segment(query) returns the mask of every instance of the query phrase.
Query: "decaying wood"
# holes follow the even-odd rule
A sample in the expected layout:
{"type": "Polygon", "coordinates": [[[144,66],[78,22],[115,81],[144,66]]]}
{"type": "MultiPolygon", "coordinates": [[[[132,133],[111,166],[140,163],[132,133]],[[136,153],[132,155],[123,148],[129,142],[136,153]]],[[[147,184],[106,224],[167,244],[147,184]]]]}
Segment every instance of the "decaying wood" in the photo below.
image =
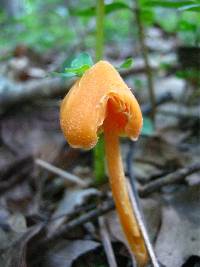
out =
{"type": "Polygon", "coordinates": [[[200,163],[194,163],[190,165],[180,169],[173,173],[171,173],[163,177],[151,182],[147,183],[144,187],[139,190],[139,194],[141,197],[145,197],[154,192],[158,191],[161,187],[172,184],[177,183],[178,183],[188,176],[196,172],[200,171],[200,163]]]}
{"type": "Polygon", "coordinates": [[[4,113],[8,108],[15,104],[23,103],[27,101],[44,98],[52,97],[56,95],[62,95],[66,93],[68,88],[70,88],[72,81],[62,79],[58,78],[46,78],[39,80],[29,81],[25,83],[16,84],[9,82],[5,83],[5,86],[1,84],[0,93],[0,114],[4,113]]]}
{"type": "MultiPolygon", "coordinates": [[[[68,88],[70,88],[74,80],[66,80],[58,78],[44,78],[44,79],[28,81],[23,83],[14,83],[1,77],[2,82],[0,85],[0,114],[4,113],[7,109],[13,105],[15,105],[26,102],[31,101],[38,99],[52,97],[56,95],[60,96],[66,93],[68,88]]],[[[145,67],[140,67],[122,71],[121,74],[123,78],[127,77],[131,75],[141,73],[145,73],[146,71],[145,67]]]]}

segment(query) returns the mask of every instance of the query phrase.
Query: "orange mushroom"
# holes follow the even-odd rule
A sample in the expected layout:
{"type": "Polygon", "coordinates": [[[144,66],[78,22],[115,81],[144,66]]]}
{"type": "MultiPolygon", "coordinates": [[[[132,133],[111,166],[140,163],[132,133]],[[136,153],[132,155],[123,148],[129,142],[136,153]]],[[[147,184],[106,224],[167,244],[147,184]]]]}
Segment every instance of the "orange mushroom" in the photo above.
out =
{"type": "Polygon", "coordinates": [[[86,149],[90,149],[95,146],[98,140],[98,134],[103,131],[105,139],[105,146],[108,169],[112,191],[118,215],[124,232],[132,252],[133,252],[139,266],[145,266],[147,262],[148,258],[145,244],[132,208],[129,196],[120,153],[119,136],[127,136],[133,140],[137,139],[140,133],[142,126],[142,116],[139,104],[132,93],[113,66],[109,63],[105,61],[100,61],[84,73],[84,74],[73,86],[62,102],[60,114],[60,121],[62,130],[68,142],[71,146],[86,149]]]}

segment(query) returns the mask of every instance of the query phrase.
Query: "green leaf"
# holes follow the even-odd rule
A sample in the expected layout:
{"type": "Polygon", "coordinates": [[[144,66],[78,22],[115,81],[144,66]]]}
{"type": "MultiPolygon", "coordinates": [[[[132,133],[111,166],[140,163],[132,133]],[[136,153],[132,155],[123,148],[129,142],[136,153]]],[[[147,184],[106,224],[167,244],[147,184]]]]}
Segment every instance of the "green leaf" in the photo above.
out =
{"type": "Polygon", "coordinates": [[[152,25],[152,24],[155,20],[155,15],[153,11],[153,9],[148,8],[150,9],[145,8],[147,9],[143,8],[145,9],[141,9],[141,16],[142,22],[146,25],[152,25]]]}
{"type": "Polygon", "coordinates": [[[96,15],[96,6],[94,6],[84,9],[78,9],[71,11],[71,14],[76,16],[91,17],[96,15]]]}
{"type": "Polygon", "coordinates": [[[154,128],[153,123],[151,119],[147,117],[144,117],[143,120],[143,126],[141,134],[144,135],[148,136],[152,136],[154,133],[154,128]]]}
{"type": "Polygon", "coordinates": [[[108,14],[113,13],[111,12],[117,11],[123,9],[127,9],[131,10],[131,7],[130,9],[129,5],[126,4],[121,2],[113,2],[115,3],[107,4],[105,7],[105,13],[108,14]]]}
{"type": "Polygon", "coordinates": [[[78,68],[84,65],[92,66],[94,64],[92,59],[90,55],[88,53],[84,52],[82,53],[80,53],[77,57],[72,60],[70,67],[73,68],[78,68]]]}
{"type": "Polygon", "coordinates": [[[198,26],[197,25],[197,24],[191,21],[191,22],[189,21],[184,20],[180,21],[179,25],[179,29],[185,32],[188,31],[194,32],[196,31],[198,26]]]}
{"type": "Polygon", "coordinates": [[[72,60],[70,67],[65,68],[65,69],[64,73],[68,75],[70,75],[65,77],[72,77],[72,75],[81,77],[87,69],[88,69],[93,65],[93,61],[89,54],[85,52],[81,53],[80,53],[76,58],[72,60]]]}
{"type": "Polygon", "coordinates": [[[192,70],[192,69],[190,70],[185,70],[181,71],[181,70],[176,72],[176,76],[181,79],[191,80],[195,81],[199,81],[198,80],[200,76],[200,71],[196,70],[192,70]]]}
{"type": "Polygon", "coordinates": [[[73,77],[71,76],[73,73],[75,77],[76,76],[81,77],[84,73],[85,71],[91,67],[91,65],[85,64],[81,66],[76,68],[77,67],[73,67],[65,68],[65,73],[63,74],[67,74],[70,76],[65,76],[68,77],[73,77]]]}
{"type": "Polygon", "coordinates": [[[156,7],[171,8],[182,8],[188,5],[192,5],[196,3],[195,2],[191,0],[187,1],[189,0],[176,1],[178,0],[169,0],[165,1],[155,0],[151,0],[146,2],[146,6],[156,7]]]}
{"type": "MultiPolygon", "coordinates": [[[[117,11],[123,9],[130,9],[128,10],[132,9],[126,4],[121,2],[113,2],[115,3],[107,4],[105,6],[105,14],[109,14],[115,11],[117,11]]],[[[88,17],[91,17],[96,15],[96,6],[93,6],[86,9],[78,10],[72,12],[73,15],[88,17]]]]}
{"type": "Polygon", "coordinates": [[[122,70],[120,69],[127,69],[131,67],[132,67],[133,63],[133,59],[131,58],[126,59],[118,68],[118,69],[122,70]]]}
{"type": "Polygon", "coordinates": [[[104,160],[105,154],[105,147],[103,135],[100,135],[99,138],[98,142],[94,149],[94,166],[95,182],[98,186],[106,181],[106,177],[105,172],[106,174],[105,168],[105,164],[103,158],[104,160]]]}
{"type": "Polygon", "coordinates": [[[72,60],[69,67],[65,67],[64,72],[58,73],[56,72],[52,73],[52,75],[61,77],[65,78],[69,78],[77,76],[80,77],[84,74],[86,70],[90,68],[93,64],[93,61],[91,57],[88,53],[84,52],[82,53],[81,53],[76,57],[72,60]]]}

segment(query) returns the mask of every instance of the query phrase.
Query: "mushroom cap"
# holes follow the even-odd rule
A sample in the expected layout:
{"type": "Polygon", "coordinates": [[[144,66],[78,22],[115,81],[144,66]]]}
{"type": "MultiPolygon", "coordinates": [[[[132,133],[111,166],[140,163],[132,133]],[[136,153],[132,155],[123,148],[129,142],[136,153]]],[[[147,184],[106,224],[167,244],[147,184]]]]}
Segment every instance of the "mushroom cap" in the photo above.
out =
{"type": "Polygon", "coordinates": [[[133,94],[114,67],[106,61],[100,61],[84,73],[84,74],[73,86],[63,100],[61,105],[60,116],[60,122],[62,130],[68,142],[71,146],[85,149],[89,149],[95,146],[98,140],[98,134],[104,130],[106,125],[106,130],[114,131],[120,135],[127,136],[133,140],[137,139],[140,133],[142,126],[142,115],[139,104],[133,94]]]}

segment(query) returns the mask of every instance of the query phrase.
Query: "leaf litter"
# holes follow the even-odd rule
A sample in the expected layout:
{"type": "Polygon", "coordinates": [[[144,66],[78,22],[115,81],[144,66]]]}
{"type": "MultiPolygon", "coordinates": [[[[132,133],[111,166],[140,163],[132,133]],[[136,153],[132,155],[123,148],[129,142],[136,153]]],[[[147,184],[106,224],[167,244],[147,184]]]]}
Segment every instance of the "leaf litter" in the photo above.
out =
{"type": "MultiPolygon", "coordinates": [[[[55,233],[64,225],[69,224],[71,220],[97,209],[102,202],[110,201],[110,193],[107,184],[97,189],[93,185],[86,188],[75,187],[71,184],[64,181],[59,177],[45,170],[38,170],[34,163],[34,158],[40,158],[85,179],[92,177],[92,156],[90,152],[72,151],[67,147],[59,128],[59,97],[48,98],[41,100],[36,99],[20,106],[15,106],[10,112],[6,112],[1,118],[0,137],[0,166],[2,171],[0,178],[0,267],[75,266],[84,263],[84,257],[89,258],[88,253],[93,255],[95,263],[99,255],[104,260],[103,265],[107,264],[99,232],[98,220],[94,218],[71,230],[58,240],[54,241],[38,253],[35,259],[33,250],[39,246],[41,241],[55,233]],[[33,158],[22,164],[18,163],[19,158],[29,155],[33,158]],[[17,165],[12,169],[13,161],[17,165]],[[86,165],[89,170],[85,171],[86,165]],[[97,252],[99,248],[101,253],[97,252]]],[[[193,162],[198,162],[200,148],[199,141],[198,106],[192,105],[188,108],[187,95],[182,99],[185,92],[185,82],[173,75],[166,77],[162,75],[156,79],[156,94],[170,92],[176,101],[165,104],[158,108],[157,123],[157,132],[152,132],[150,123],[146,126],[148,134],[141,137],[134,149],[134,172],[138,189],[152,181],[160,178],[164,178],[166,174],[171,173],[193,162]],[[174,114],[169,115],[165,113],[170,111],[174,114]]],[[[200,257],[199,200],[200,181],[199,172],[187,177],[177,184],[167,186],[141,200],[146,226],[152,242],[155,246],[156,255],[163,266],[170,267],[187,267],[188,262],[194,261],[192,266],[196,266],[200,257]]],[[[46,63],[37,64],[32,60],[23,59],[21,61],[16,60],[4,70],[8,77],[7,82],[12,81],[11,87],[16,84],[43,79],[48,70],[46,63]],[[25,73],[22,64],[26,65],[27,70],[25,73]]],[[[125,240],[115,212],[111,211],[104,215],[118,264],[121,256],[126,258],[126,264],[130,264],[130,258],[125,240]]],[[[125,141],[122,145],[123,157],[125,162],[129,145],[125,141]]],[[[154,67],[158,67],[164,59],[154,57],[153,62],[154,67]]],[[[138,92],[142,99],[148,99],[147,91],[138,92]]],[[[135,69],[142,64],[141,59],[133,61],[135,69]]],[[[174,54],[168,57],[174,61],[174,54]]],[[[6,88],[2,78],[2,88],[6,88]]],[[[138,75],[142,80],[144,75],[138,75]]],[[[23,56],[30,58],[29,54],[23,56]]],[[[167,46],[163,46],[164,51],[167,46]]]]}

